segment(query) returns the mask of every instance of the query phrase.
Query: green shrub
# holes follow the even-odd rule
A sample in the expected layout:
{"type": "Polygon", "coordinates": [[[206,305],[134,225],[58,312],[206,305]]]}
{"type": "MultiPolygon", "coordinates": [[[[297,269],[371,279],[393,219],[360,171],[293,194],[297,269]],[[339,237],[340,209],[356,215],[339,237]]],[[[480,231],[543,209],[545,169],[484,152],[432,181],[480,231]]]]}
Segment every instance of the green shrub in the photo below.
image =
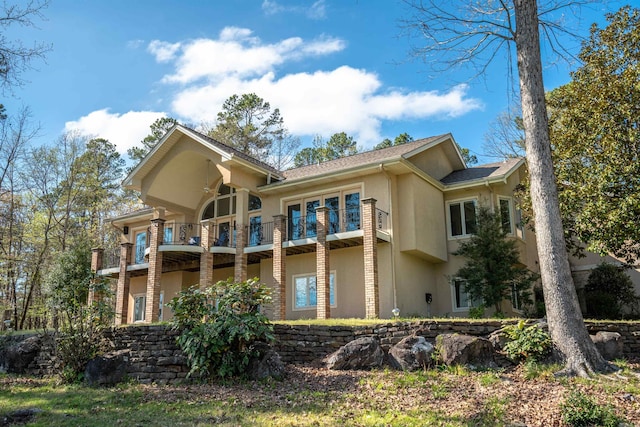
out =
{"type": "Polygon", "coordinates": [[[469,318],[474,319],[480,319],[484,317],[485,313],[485,306],[482,304],[478,306],[470,308],[469,311],[469,318]]]}
{"type": "Polygon", "coordinates": [[[538,360],[544,357],[550,352],[552,343],[549,334],[536,324],[527,326],[525,321],[521,320],[517,324],[506,326],[503,330],[505,334],[510,340],[503,348],[509,358],[513,360],[520,361],[538,360]]]}
{"type": "Polygon", "coordinates": [[[177,339],[178,344],[187,356],[190,369],[189,375],[196,375],[204,378],[236,376],[242,374],[252,358],[259,355],[252,344],[257,341],[274,341],[273,328],[264,314],[260,313],[259,306],[270,301],[269,289],[256,279],[252,279],[235,284],[230,278],[228,281],[221,281],[209,288],[202,290],[195,286],[181,293],[168,304],[174,313],[173,326],[182,332],[177,339]]]}
{"type": "Polygon", "coordinates": [[[621,319],[626,311],[637,311],[638,298],[635,294],[633,283],[629,275],[625,273],[624,268],[613,264],[604,262],[595,268],[590,274],[585,289],[585,295],[588,315],[593,318],[610,319],[621,319]]]}
{"type": "Polygon", "coordinates": [[[617,427],[623,420],[616,415],[612,407],[608,405],[599,405],[592,399],[578,391],[572,391],[561,405],[562,417],[564,422],[571,426],[576,427],[601,426],[606,427],[617,427]]]}

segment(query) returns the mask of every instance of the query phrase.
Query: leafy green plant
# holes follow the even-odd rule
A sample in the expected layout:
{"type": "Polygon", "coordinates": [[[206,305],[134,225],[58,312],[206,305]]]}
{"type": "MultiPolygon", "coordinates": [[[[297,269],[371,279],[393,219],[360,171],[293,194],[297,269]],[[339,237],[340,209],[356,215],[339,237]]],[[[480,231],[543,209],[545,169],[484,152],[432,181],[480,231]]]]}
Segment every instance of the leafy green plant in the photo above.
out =
{"type": "Polygon", "coordinates": [[[625,311],[633,312],[637,312],[639,299],[635,292],[633,283],[628,274],[624,272],[624,267],[620,267],[609,263],[604,262],[593,269],[589,276],[585,289],[588,315],[595,318],[619,319],[624,316],[625,311]]]}
{"type": "Polygon", "coordinates": [[[615,414],[613,408],[609,405],[599,405],[593,399],[578,391],[572,391],[561,405],[562,417],[564,422],[571,426],[576,427],[601,426],[606,427],[617,427],[623,420],[615,414]]]}
{"type": "Polygon", "coordinates": [[[112,293],[108,283],[104,278],[98,277],[91,271],[90,261],[90,251],[88,242],[79,242],[67,251],[61,254],[47,278],[50,305],[56,315],[56,355],[59,360],[58,373],[63,381],[69,383],[81,380],[87,363],[93,358],[107,350],[109,344],[100,331],[111,323],[114,314],[109,299],[112,293]],[[91,291],[98,296],[94,301],[86,301],[91,291]]]}
{"type": "Polygon", "coordinates": [[[524,320],[520,320],[517,324],[507,326],[503,328],[504,333],[511,340],[504,345],[504,351],[510,359],[518,361],[540,360],[550,352],[552,343],[549,334],[536,324],[528,326],[524,320]]]}
{"type": "Polygon", "coordinates": [[[484,317],[485,313],[485,307],[483,304],[477,305],[479,306],[469,308],[469,312],[468,314],[470,319],[480,319],[484,317]]]}
{"type": "Polygon", "coordinates": [[[257,341],[270,342],[274,340],[273,329],[266,316],[260,312],[259,306],[270,301],[269,289],[255,278],[243,282],[235,283],[231,280],[221,281],[209,288],[202,290],[195,286],[181,293],[167,305],[174,311],[173,327],[181,331],[177,339],[178,344],[187,357],[190,368],[190,375],[196,375],[204,378],[215,376],[223,378],[242,374],[252,358],[258,356],[258,352],[252,344],[257,341]]]}

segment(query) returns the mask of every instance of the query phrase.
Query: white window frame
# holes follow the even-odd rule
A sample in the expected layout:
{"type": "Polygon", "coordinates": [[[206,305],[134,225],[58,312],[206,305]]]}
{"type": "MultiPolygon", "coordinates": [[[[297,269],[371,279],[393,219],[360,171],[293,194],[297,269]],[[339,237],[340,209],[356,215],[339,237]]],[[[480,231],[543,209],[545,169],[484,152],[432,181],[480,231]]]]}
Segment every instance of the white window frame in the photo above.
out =
{"type": "Polygon", "coordinates": [[[151,243],[146,240],[151,238],[148,231],[148,226],[143,228],[138,228],[133,230],[133,234],[134,238],[133,239],[132,264],[144,264],[148,261],[145,260],[145,252],[147,247],[149,247],[149,243],[151,243]],[[145,246],[142,250],[142,259],[138,260],[137,254],[138,248],[138,236],[142,234],[146,235],[145,236],[145,246]]]}
{"type": "Polygon", "coordinates": [[[159,295],[159,306],[158,317],[158,321],[163,321],[164,307],[164,291],[161,291],[159,295]]]}
{"type": "Polygon", "coordinates": [[[131,323],[140,323],[145,321],[146,319],[146,294],[144,293],[141,293],[132,295],[133,297],[133,309],[132,318],[133,322],[131,323]],[[142,318],[140,319],[136,319],[136,301],[139,297],[144,299],[142,314],[142,318]]]}
{"type": "Polygon", "coordinates": [[[504,196],[498,196],[498,212],[500,216],[501,226],[502,224],[502,202],[507,202],[508,206],[509,224],[510,230],[505,230],[508,235],[513,236],[515,235],[515,228],[514,223],[515,215],[514,217],[513,198],[504,196]]]}
{"type": "Polygon", "coordinates": [[[464,284],[465,280],[458,278],[453,278],[451,281],[451,296],[452,306],[453,312],[466,312],[470,309],[476,307],[481,304],[474,304],[474,302],[471,298],[469,294],[465,289],[465,293],[467,297],[467,306],[459,306],[457,298],[456,285],[459,284],[464,284]]]}
{"type": "MultiPolygon", "coordinates": [[[[312,305],[301,307],[296,306],[296,279],[301,278],[306,278],[307,280],[312,277],[316,278],[316,289],[317,287],[317,277],[316,273],[306,273],[304,274],[297,274],[292,276],[292,311],[304,311],[313,310],[317,309],[317,305],[312,305]]],[[[337,308],[337,275],[334,269],[330,273],[330,284],[331,282],[331,276],[333,279],[333,294],[334,298],[333,304],[330,305],[331,308],[337,308]]],[[[307,293],[308,291],[308,282],[307,284],[307,293]]],[[[317,300],[317,294],[316,296],[316,302],[317,300]]]]}
{"type": "Polygon", "coordinates": [[[473,234],[467,232],[466,227],[466,223],[464,215],[464,204],[467,202],[473,202],[474,204],[476,216],[476,222],[477,224],[478,202],[478,198],[467,198],[465,199],[460,199],[448,201],[446,205],[447,235],[450,240],[454,240],[458,239],[467,238],[473,234]],[[460,204],[462,234],[453,236],[452,231],[451,206],[451,205],[460,204]]]}
{"type": "Polygon", "coordinates": [[[516,292],[515,288],[515,284],[511,284],[511,303],[513,311],[517,312],[518,313],[522,313],[524,310],[520,295],[516,292]],[[514,302],[515,299],[515,304],[514,302]]]}

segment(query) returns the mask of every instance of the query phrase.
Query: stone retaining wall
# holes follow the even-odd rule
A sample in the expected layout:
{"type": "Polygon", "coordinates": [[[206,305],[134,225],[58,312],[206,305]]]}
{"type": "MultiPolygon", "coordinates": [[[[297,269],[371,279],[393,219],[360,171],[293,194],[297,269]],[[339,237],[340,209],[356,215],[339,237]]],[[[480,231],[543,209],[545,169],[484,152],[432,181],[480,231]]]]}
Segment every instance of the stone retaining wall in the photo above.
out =
{"type": "MultiPolygon", "coordinates": [[[[320,361],[324,357],[356,338],[364,336],[378,337],[383,348],[387,350],[403,338],[414,333],[421,335],[433,342],[437,335],[445,333],[460,333],[478,336],[484,336],[514,321],[492,321],[426,320],[422,321],[382,323],[374,326],[327,326],[276,324],[274,328],[277,339],[275,346],[284,363],[307,364],[320,361]]],[[[112,341],[114,351],[124,350],[127,354],[128,363],[127,376],[143,383],[155,382],[160,384],[175,383],[184,379],[188,371],[185,356],[175,343],[177,332],[164,325],[135,325],[112,328],[106,332],[106,337],[112,341]]],[[[601,331],[619,332],[623,338],[625,357],[637,360],[640,356],[640,322],[587,322],[587,328],[591,334],[601,331]]],[[[29,367],[29,374],[38,375],[51,374],[54,364],[52,341],[49,336],[44,342],[41,352],[29,367]]],[[[18,338],[12,338],[12,343],[18,338]]]]}

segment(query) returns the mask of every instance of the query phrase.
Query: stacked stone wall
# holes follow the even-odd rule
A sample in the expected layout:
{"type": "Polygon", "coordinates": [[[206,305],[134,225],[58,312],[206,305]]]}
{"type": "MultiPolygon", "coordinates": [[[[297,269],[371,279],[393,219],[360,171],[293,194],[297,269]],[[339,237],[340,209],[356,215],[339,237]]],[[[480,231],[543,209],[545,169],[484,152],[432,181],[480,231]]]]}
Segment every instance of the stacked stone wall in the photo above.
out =
{"type": "MultiPolygon", "coordinates": [[[[393,322],[383,323],[373,326],[333,326],[274,324],[276,339],[275,348],[285,363],[296,364],[311,364],[320,360],[354,339],[365,336],[376,337],[386,351],[405,337],[414,334],[423,336],[429,341],[434,342],[437,335],[445,333],[458,333],[479,336],[485,336],[515,321],[495,321],[426,320],[422,321],[393,322]]],[[[104,332],[106,337],[112,342],[112,351],[125,351],[127,362],[127,377],[143,383],[154,382],[160,384],[179,383],[186,378],[188,370],[186,357],[176,344],[178,332],[165,325],[131,325],[112,328],[104,332]]],[[[621,334],[624,345],[624,356],[634,361],[640,359],[640,322],[587,322],[587,328],[591,334],[601,331],[617,332],[621,334]]],[[[55,359],[54,342],[52,335],[43,336],[41,351],[29,367],[27,373],[33,375],[51,375],[59,362],[55,359]]],[[[0,360],[2,357],[2,347],[13,344],[32,335],[0,339],[0,360]]]]}

